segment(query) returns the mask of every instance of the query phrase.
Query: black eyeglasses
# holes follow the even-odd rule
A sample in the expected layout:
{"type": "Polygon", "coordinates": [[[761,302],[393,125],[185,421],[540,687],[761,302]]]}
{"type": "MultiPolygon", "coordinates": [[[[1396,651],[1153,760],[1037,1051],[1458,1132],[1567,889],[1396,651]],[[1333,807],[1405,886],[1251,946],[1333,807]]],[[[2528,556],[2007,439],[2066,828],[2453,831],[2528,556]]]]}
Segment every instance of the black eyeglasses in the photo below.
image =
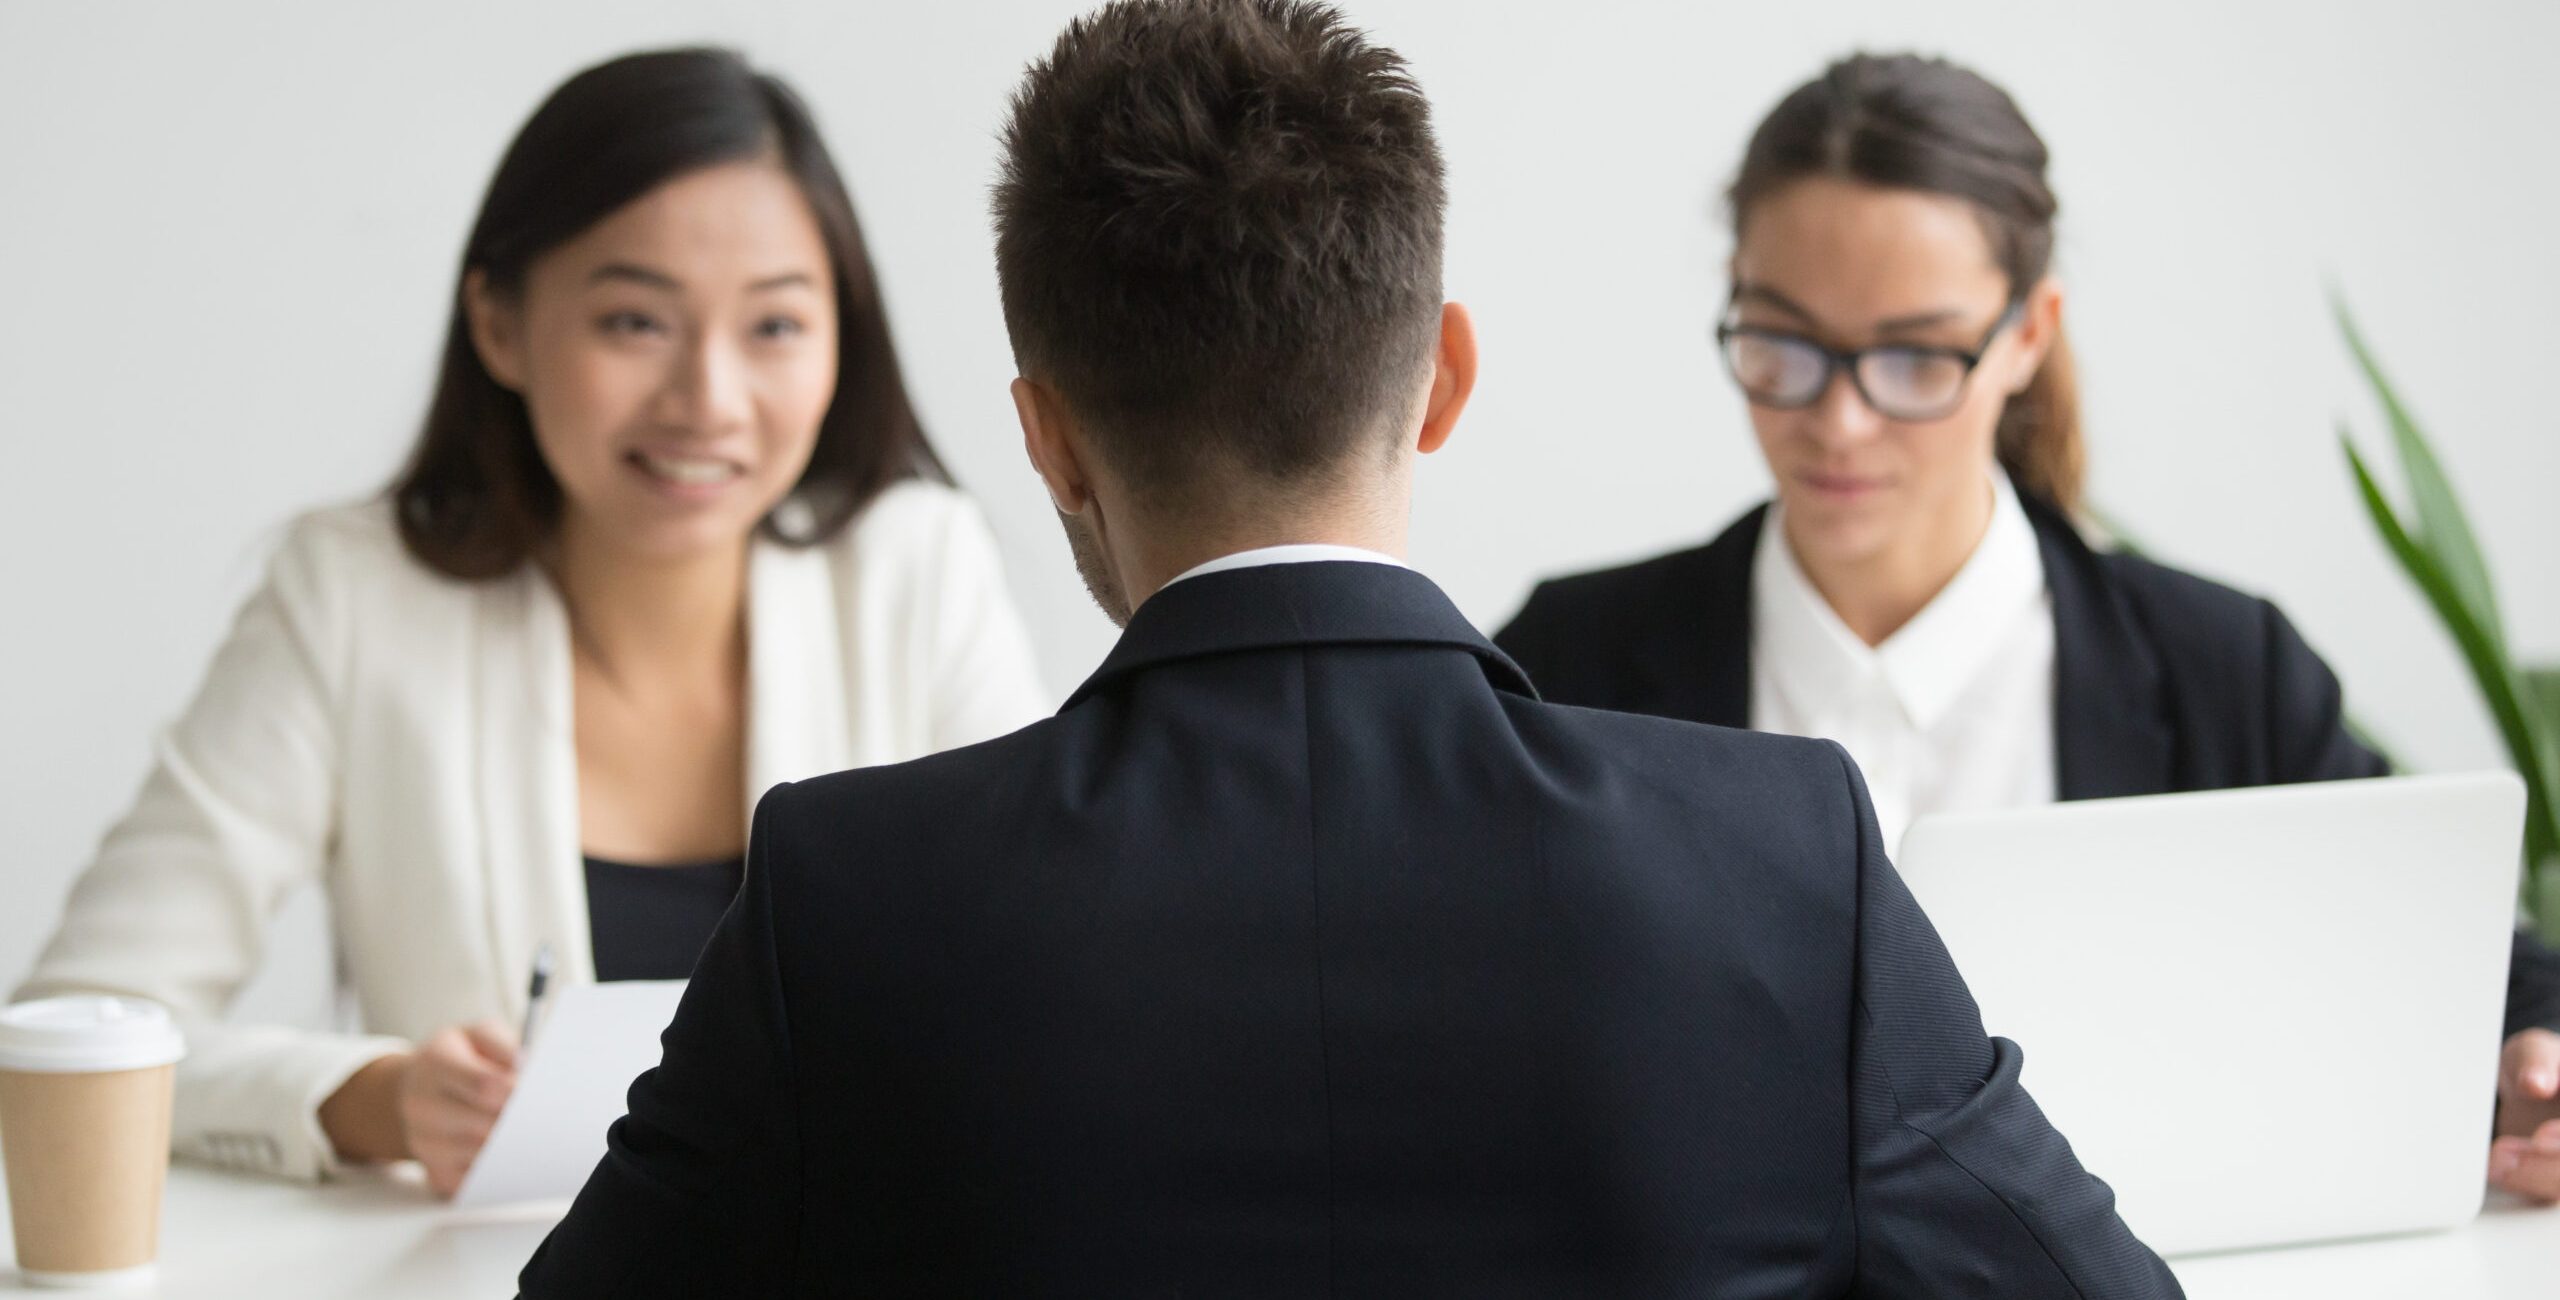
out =
{"type": "Polygon", "coordinates": [[[1814,405],[1827,390],[1836,371],[1846,370],[1857,393],[1872,409],[1891,420],[1930,421],[1951,414],[1962,402],[1967,381],[1995,338],[2022,315],[2023,300],[2013,300],[1971,351],[1926,345],[1889,345],[1838,351],[1794,333],[1725,323],[1718,326],[1715,337],[1729,373],[1751,403],[1790,411],[1814,405]]]}

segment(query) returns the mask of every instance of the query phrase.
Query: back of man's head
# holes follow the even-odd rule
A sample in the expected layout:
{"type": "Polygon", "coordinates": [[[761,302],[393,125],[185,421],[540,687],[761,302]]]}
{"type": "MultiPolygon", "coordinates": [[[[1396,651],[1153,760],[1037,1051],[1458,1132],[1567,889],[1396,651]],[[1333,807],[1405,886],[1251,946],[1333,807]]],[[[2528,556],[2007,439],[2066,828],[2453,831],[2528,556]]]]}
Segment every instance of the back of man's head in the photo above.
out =
{"type": "Polygon", "coordinates": [[[1003,304],[1020,371],[1062,398],[1133,494],[1177,510],[1242,486],[1284,489],[1333,479],[1357,456],[1388,457],[1431,359],[1440,328],[1443,176],[1426,103],[1398,54],[1370,43],[1332,8],[1299,0],[1117,0],[1065,29],[1048,58],[1032,65],[1013,101],[994,209],[1003,304]]]}

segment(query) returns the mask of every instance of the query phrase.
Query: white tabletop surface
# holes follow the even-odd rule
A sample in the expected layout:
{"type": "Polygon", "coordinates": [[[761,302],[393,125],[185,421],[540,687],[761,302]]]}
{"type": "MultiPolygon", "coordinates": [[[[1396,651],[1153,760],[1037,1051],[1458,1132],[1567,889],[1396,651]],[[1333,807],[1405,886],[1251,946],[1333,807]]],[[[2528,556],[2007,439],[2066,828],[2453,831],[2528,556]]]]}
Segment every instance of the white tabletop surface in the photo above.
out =
{"type": "MultiPolygon", "coordinates": [[[[325,1186],[300,1186],[180,1166],[171,1172],[165,1210],[158,1288],[123,1293],[186,1299],[345,1297],[392,1300],[513,1295],[515,1274],[566,1206],[555,1203],[502,1212],[457,1211],[434,1200],[410,1171],[362,1172],[325,1186]]],[[[2498,1300],[2560,1296],[2560,1213],[2497,1200],[2480,1220],[2458,1231],[2363,1242],[2193,1258],[2172,1262],[2192,1300],[2498,1300]]],[[[0,1234],[0,1295],[25,1294],[5,1232],[0,1234]]]]}

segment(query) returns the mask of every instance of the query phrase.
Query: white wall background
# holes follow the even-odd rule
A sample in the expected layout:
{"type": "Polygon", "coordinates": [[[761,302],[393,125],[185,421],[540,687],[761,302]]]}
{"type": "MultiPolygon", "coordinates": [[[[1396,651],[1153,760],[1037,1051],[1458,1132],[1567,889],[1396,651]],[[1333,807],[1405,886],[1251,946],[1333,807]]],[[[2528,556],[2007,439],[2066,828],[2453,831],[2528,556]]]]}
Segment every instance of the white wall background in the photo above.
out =
{"type": "MultiPolygon", "coordinates": [[[[1725,249],[1712,198],[1760,112],[1845,49],[1915,47],[1968,61],[2012,89],[2053,146],[2099,501],[2172,560],[2278,598],[2346,679],[2351,706],[2419,767],[2480,766],[2499,754],[2455,657],[2367,532],[2333,441],[2336,416],[2378,433],[2324,314],[2324,281],[2339,280],[2437,436],[2491,553],[2515,640],[2560,660],[2560,445],[2549,375],[2560,352],[2560,169],[2553,168],[2560,7],[2540,2],[1743,4],[1617,0],[1350,0],[1353,13],[1411,59],[1436,106],[1453,179],[1448,290],[1476,310],[1486,371],[1460,437],[1421,477],[1415,558],[1488,628],[1511,612],[1534,577],[1697,542],[1765,490],[1743,417],[1706,344],[1725,249]]],[[[542,95],[570,71],[626,49],[703,39],[735,44],[792,80],[815,105],[861,206],[915,394],[941,450],[992,513],[1058,695],[1099,660],[1112,631],[1085,601],[1044,500],[1020,462],[984,210],[1005,93],[1080,1],[441,4],[0,2],[0,614],[0,988],[23,974],[70,881],[141,778],[149,735],[187,699],[282,521],[303,507],[375,491],[393,471],[419,416],[463,232],[503,143],[542,95]]],[[[247,1012],[315,1016],[327,951],[315,902],[293,904],[247,1012]]]]}

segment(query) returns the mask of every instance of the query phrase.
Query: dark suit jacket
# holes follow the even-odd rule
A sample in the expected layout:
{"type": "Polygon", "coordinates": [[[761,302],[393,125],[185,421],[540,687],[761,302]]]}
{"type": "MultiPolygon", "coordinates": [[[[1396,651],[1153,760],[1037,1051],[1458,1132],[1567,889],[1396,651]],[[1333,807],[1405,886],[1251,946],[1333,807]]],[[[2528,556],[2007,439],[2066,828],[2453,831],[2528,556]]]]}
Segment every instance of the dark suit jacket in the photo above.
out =
{"type": "Polygon", "coordinates": [[[2020,1088],[2018,1048],[1989,1037],[1939,941],[1886,861],[1861,780],[1836,745],[1545,704],[1426,578],[1382,564],[1310,563],[1213,573],[1149,599],[1109,658],[1055,718],[966,750],[779,787],[759,804],[744,892],[716,934],[591,1183],[522,1275],[525,1295],[1187,1295],[2170,1296],[2178,1287],[2020,1088]]]}
{"type": "MultiPolygon", "coordinates": [[[[2021,495],[2039,540],[2055,626],[2055,753],[2058,794],[2066,800],[2379,776],[2389,767],[2344,725],[2337,679],[2273,604],[2133,555],[2096,552],[2050,505],[2021,495]]],[[[1737,727],[1749,725],[1752,568],[1767,509],[1752,510],[1709,544],[1627,566],[1544,582],[1496,640],[1551,701],[1737,727]]],[[[2515,939],[2507,1013],[2508,1032],[2536,1025],[2560,1028],[2560,956],[2520,932],[2515,939]]]]}

